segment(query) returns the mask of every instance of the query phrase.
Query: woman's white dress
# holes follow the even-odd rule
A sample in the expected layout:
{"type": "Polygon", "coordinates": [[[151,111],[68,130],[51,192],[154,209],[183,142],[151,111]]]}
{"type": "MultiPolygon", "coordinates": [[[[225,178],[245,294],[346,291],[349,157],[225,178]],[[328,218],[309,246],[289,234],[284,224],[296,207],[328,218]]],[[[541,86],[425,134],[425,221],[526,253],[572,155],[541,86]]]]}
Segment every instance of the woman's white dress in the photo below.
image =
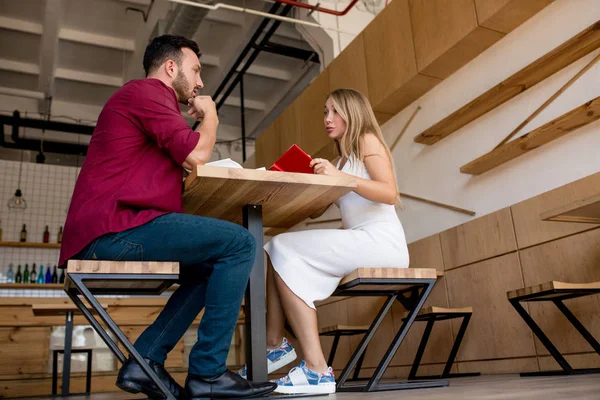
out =
{"type": "MultiPolygon", "coordinates": [[[[276,271],[289,288],[308,305],[314,309],[314,302],[328,298],[334,291],[343,277],[360,267],[405,268],[409,266],[409,256],[403,228],[393,205],[379,203],[368,200],[354,192],[349,192],[335,203],[340,209],[344,229],[321,229],[284,233],[276,236],[264,246],[276,271]]],[[[353,157],[343,166],[342,171],[365,179],[371,179],[364,163],[353,157]]]]}

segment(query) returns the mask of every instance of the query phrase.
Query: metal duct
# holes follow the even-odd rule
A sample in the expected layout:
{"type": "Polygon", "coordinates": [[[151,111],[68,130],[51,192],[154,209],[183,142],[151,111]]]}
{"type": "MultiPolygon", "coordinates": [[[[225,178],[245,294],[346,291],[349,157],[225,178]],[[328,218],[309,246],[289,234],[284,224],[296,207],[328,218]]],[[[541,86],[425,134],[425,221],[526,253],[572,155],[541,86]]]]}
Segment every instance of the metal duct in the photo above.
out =
{"type": "MultiPolygon", "coordinates": [[[[201,22],[210,10],[198,7],[188,6],[190,5],[177,4],[177,6],[168,13],[167,17],[166,34],[179,35],[191,39],[193,38],[201,22]]],[[[197,3],[208,4],[214,4],[213,0],[204,1],[198,0],[192,0],[197,3]]]]}

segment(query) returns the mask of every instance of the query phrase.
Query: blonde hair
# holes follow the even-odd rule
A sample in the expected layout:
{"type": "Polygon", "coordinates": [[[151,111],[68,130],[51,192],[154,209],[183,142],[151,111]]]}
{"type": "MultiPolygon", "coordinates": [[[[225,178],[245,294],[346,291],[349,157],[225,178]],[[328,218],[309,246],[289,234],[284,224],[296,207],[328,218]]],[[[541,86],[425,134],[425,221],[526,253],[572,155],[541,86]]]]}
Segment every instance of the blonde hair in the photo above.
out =
{"type": "MultiPolygon", "coordinates": [[[[385,149],[392,167],[394,179],[397,187],[397,178],[393,158],[390,150],[385,141],[380,127],[377,121],[369,101],[363,94],[356,90],[345,88],[333,90],[327,98],[331,100],[336,111],[346,123],[346,128],[344,134],[340,140],[336,140],[336,146],[338,154],[346,160],[349,161],[352,155],[362,162],[365,157],[360,145],[360,138],[365,134],[371,134],[375,135],[385,149]]],[[[402,207],[402,203],[398,194],[396,205],[402,207]]]]}

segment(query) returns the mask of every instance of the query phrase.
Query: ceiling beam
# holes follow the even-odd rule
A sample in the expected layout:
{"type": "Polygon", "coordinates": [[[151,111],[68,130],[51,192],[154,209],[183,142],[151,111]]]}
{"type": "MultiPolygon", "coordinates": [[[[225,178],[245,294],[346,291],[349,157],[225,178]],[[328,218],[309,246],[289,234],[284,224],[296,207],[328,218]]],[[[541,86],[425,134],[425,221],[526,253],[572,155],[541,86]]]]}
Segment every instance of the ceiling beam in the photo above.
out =
{"type": "MultiPolygon", "coordinates": [[[[58,38],[62,40],[93,45],[95,46],[109,48],[131,52],[135,51],[135,41],[113,36],[103,35],[67,28],[61,28],[58,33],[58,38]]],[[[0,16],[0,28],[15,31],[38,35],[42,35],[44,28],[42,24],[33,22],[0,16]]],[[[46,2],[49,4],[53,4],[53,2],[46,2]]]]}
{"type": "MultiPolygon", "coordinates": [[[[121,77],[110,76],[63,68],[56,68],[55,73],[55,78],[67,80],[94,84],[117,87],[120,87],[125,83],[121,77]]],[[[4,59],[0,59],[0,70],[8,71],[33,75],[40,75],[40,69],[37,64],[27,63],[4,59]]]]}
{"type": "MultiPolygon", "coordinates": [[[[45,11],[43,25],[43,33],[41,37],[39,60],[38,90],[44,93],[47,98],[52,98],[54,91],[54,81],[58,56],[58,49],[59,35],[63,6],[63,0],[55,0],[53,1],[47,1],[45,5],[45,11]]],[[[50,107],[48,102],[42,100],[38,102],[40,112],[44,114],[51,112],[50,107]]]]}

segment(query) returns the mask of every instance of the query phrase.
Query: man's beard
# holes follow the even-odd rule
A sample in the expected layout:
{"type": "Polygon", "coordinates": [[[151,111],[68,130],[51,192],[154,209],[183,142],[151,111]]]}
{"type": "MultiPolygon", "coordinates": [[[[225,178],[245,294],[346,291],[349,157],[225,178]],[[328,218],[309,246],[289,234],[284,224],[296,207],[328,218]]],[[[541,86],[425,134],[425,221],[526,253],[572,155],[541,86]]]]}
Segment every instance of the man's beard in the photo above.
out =
{"type": "Polygon", "coordinates": [[[188,100],[192,95],[193,88],[191,88],[184,74],[179,70],[177,76],[172,85],[177,95],[179,103],[183,104],[187,104],[188,100]]]}

